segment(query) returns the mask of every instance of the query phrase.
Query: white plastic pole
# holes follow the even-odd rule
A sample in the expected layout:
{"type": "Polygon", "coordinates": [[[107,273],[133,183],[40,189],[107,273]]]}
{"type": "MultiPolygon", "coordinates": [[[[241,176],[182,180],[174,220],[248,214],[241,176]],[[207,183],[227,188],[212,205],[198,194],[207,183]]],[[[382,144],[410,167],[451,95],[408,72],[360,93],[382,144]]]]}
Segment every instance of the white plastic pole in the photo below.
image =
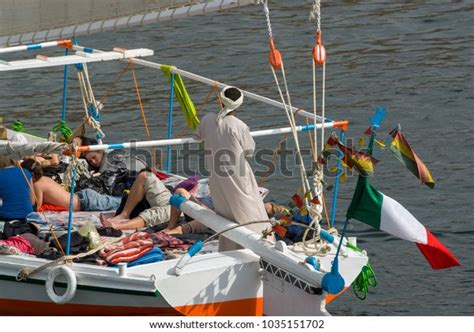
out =
{"type": "Polygon", "coordinates": [[[72,41],[68,40],[64,40],[60,41],[56,41],[46,42],[35,44],[17,46],[2,48],[0,48],[0,54],[10,53],[14,52],[23,51],[30,51],[40,49],[53,47],[66,45],[70,45],[72,41]]]}
{"type": "MultiPolygon", "coordinates": [[[[324,274],[323,272],[309,269],[301,263],[301,257],[288,251],[283,252],[275,248],[274,244],[267,240],[261,239],[261,235],[258,234],[245,227],[239,227],[225,232],[225,237],[247,249],[251,250],[266,261],[302,279],[314,287],[321,287],[321,281],[324,274]]],[[[182,212],[217,232],[221,232],[235,226],[237,224],[225,218],[208,209],[201,206],[191,201],[185,200],[179,204],[179,208],[182,212]]],[[[269,228],[272,225],[268,223],[269,228]]]]}
{"type": "MultiPolygon", "coordinates": [[[[148,141],[143,141],[114,144],[103,144],[86,146],[82,146],[77,149],[80,151],[97,151],[113,149],[125,149],[134,148],[155,147],[171,145],[182,145],[192,143],[199,143],[200,140],[193,138],[177,138],[175,139],[168,139],[148,141]]],[[[257,137],[290,133],[291,131],[291,127],[286,127],[280,128],[262,130],[254,131],[250,133],[252,137],[257,137]]],[[[323,127],[330,128],[340,125],[341,122],[330,122],[316,125],[318,129],[323,127]]],[[[306,131],[314,129],[314,125],[304,125],[302,126],[297,126],[296,129],[299,132],[306,131]]]]}

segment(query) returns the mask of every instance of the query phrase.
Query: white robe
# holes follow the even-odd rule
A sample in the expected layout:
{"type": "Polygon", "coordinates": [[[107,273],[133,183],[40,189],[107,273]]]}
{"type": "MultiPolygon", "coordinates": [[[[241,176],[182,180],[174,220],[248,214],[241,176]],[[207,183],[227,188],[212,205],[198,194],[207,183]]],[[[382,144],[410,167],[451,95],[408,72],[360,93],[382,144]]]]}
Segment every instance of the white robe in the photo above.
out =
{"type": "MultiPolygon", "coordinates": [[[[208,114],[201,119],[197,132],[200,139],[204,141],[204,147],[207,152],[206,157],[207,168],[210,172],[209,183],[212,199],[217,213],[240,224],[252,221],[261,221],[269,219],[265,209],[263,200],[259,192],[258,186],[252,170],[246,159],[253,155],[255,148],[255,142],[251,136],[248,126],[241,120],[232,115],[226,116],[218,126],[216,120],[218,114],[208,114]]],[[[219,247],[220,251],[240,249],[238,245],[220,236],[219,247]]],[[[270,223],[263,223],[246,226],[250,229],[260,234],[262,230],[269,227],[270,223]]]]}

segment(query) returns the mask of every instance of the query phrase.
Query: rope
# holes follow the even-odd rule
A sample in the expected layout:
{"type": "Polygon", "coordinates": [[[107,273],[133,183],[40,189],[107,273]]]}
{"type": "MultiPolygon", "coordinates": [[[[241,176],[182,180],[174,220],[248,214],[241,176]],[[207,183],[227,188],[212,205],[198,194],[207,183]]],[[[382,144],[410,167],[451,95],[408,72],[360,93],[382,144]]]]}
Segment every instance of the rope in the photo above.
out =
{"type": "MultiPolygon", "coordinates": [[[[306,194],[309,194],[309,197],[312,198],[311,188],[308,181],[304,164],[304,161],[301,152],[298,137],[295,126],[296,126],[296,122],[292,110],[291,100],[287,82],[286,77],[283,61],[281,59],[281,71],[285,90],[286,100],[280,85],[280,83],[276,74],[275,69],[273,63],[271,67],[273,76],[288,119],[292,132],[295,143],[297,155],[300,162],[300,167],[299,167],[302,185],[302,187],[305,193],[305,199],[307,205],[308,205],[308,201],[306,197],[306,194]]],[[[271,49],[271,53],[274,52],[279,53],[274,47],[273,40],[273,36],[270,18],[270,14],[267,1],[259,1],[263,6],[263,8],[266,19],[268,33],[270,40],[271,49]]]]}
{"type": "Polygon", "coordinates": [[[321,10],[320,0],[313,0],[312,8],[311,9],[309,19],[311,21],[315,21],[316,23],[317,30],[318,32],[321,31],[321,10]]]}
{"type": "Polygon", "coordinates": [[[266,19],[268,34],[270,38],[273,38],[271,23],[270,18],[270,14],[268,6],[268,1],[266,0],[262,0],[258,2],[258,3],[263,5],[263,8],[266,19]]]}
{"type": "MultiPolygon", "coordinates": [[[[329,244],[325,243],[319,234],[315,236],[310,241],[306,241],[299,242],[294,244],[293,249],[296,252],[304,252],[308,256],[326,256],[331,251],[331,247],[329,244]]],[[[305,228],[306,228],[305,233],[313,230],[316,234],[321,228],[315,228],[310,225],[303,224],[299,223],[292,223],[305,228]]],[[[332,234],[337,234],[337,231],[334,229],[327,230],[332,234]]]]}
{"type": "MultiPolygon", "coordinates": [[[[244,227],[250,225],[264,223],[270,223],[273,221],[269,220],[262,220],[260,221],[254,221],[248,222],[241,224],[237,224],[234,226],[232,226],[222,231],[216,233],[212,235],[203,241],[203,243],[204,243],[208,242],[224,233],[229,231],[240,227],[244,227]]],[[[266,233],[266,231],[262,231],[262,235],[266,234],[270,234],[271,233],[266,233]]]]}
{"type": "MultiPolygon", "coordinates": [[[[281,151],[281,144],[288,139],[288,133],[284,135],[283,138],[278,141],[276,149],[273,150],[272,160],[271,161],[271,165],[275,165],[276,159],[278,155],[281,151]]],[[[258,181],[258,185],[261,186],[268,180],[268,176],[270,175],[271,168],[268,168],[266,172],[260,177],[258,181]]]]}
{"type": "MultiPolygon", "coordinates": [[[[148,122],[145,114],[141,96],[136,76],[135,69],[133,62],[130,60],[129,64],[130,66],[133,79],[138,102],[140,111],[143,121],[147,138],[148,142],[149,141],[151,140],[151,136],[150,131],[148,126],[148,122]]],[[[153,148],[150,148],[150,151],[152,158],[153,167],[156,167],[156,157],[153,148]]]]}
{"type": "Polygon", "coordinates": [[[329,214],[328,216],[328,211],[325,198],[324,197],[324,192],[321,192],[321,197],[326,220],[327,222],[327,226],[329,230],[331,228],[329,214]]]}
{"type": "Polygon", "coordinates": [[[111,96],[115,90],[118,83],[122,78],[126,72],[127,72],[130,67],[130,63],[127,63],[127,64],[117,76],[115,80],[113,81],[111,85],[106,92],[99,100],[99,102],[103,104],[105,100],[111,96]]]}
{"type": "MultiPolygon", "coordinates": [[[[205,106],[209,103],[209,99],[212,94],[216,91],[217,91],[218,86],[217,85],[217,81],[214,81],[208,93],[203,99],[200,104],[196,109],[196,112],[199,116],[199,114],[205,106]]],[[[183,129],[178,132],[178,134],[174,137],[180,138],[184,137],[184,134],[188,131],[188,127],[184,127],[183,129]]]]}
{"type": "Polygon", "coordinates": [[[277,76],[275,70],[271,66],[272,71],[277,87],[280,97],[284,106],[285,111],[291,128],[296,147],[297,155],[300,162],[300,168],[299,166],[301,180],[303,189],[305,194],[310,190],[309,184],[307,178],[303,160],[299,146],[298,136],[297,135],[294,120],[295,119],[291,117],[290,112],[292,115],[291,108],[289,112],[289,110],[284,96],[277,76]]]}
{"type": "Polygon", "coordinates": [[[100,116],[99,112],[104,104],[96,101],[94,95],[90,81],[88,72],[88,68],[86,64],[82,64],[82,65],[78,67],[76,65],[80,89],[84,107],[86,120],[88,125],[95,130],[97,139],[99,144],[101,144],[102,140],[105,136],[104,132],[101,129],[100,120],[100,116]]]}
{"type": "Polygon", "coordinates": [[[72,264],[73,260],[82,258],[93,254],[104,248],[108,244],[104,242],[98,247],[87,252],[74,255],[69,255],[61,257],[53,261],[43,265],[34,269],[27,267],[23,267],[19,272],[16,277],[16,281],[25,281],[31,276],[49,268],[66,264],[72,264]]]}
{"type": "Polygon", "coordinates": [[[65,171],[63,183],[65,187],[65,189],[69,191],[72,186],[73,188],[73,181],[75,184],[74,177],[74,169],[77,174],[76,175],[80,177],[83,176],[90,178],[90,174],[85,164],[81,162],[77,155],[75,151],[75,146],[70,147],[71,153],[71,159],[68,166],[65,171]]]}
{"type": "MultiPolygon", "coordinates": [[[[320,121],[324,122],[325,118],[325,72],[326,62],[324,62],[323,65],[322,84],[322,93],[321,100],[322,98],[321,104],[322,120],[320,121]]],[[[324,148],[325,138],[325,130],[324,126],[322,126],[321,131],[321,152],[324,148]]]]}
{"type": "MultiPolygon", "coordinates": [[[[312,58],[312,69],[313,89],[313,115],[314,117],[313,121],[314,127],[315,128],[313,133],[314,137],[314,140],[315,144],[313,153],[317,156],[318,156],[318,147],[317,132],[316,128],[317,124],[317,99],[316,78],[316,65],[314,60],[312,58]]],[[[324,119],[322,117],[321,122],[323,125],[324,119]]],[[[322,146],[321,150],[321,152],[323,148],[322,146]]]]}

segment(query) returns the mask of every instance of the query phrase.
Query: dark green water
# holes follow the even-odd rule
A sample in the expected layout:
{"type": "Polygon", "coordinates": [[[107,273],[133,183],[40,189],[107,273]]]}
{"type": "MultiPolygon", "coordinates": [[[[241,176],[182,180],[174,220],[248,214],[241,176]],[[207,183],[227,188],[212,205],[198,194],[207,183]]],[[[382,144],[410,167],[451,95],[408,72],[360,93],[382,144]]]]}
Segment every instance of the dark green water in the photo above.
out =
{"type": "MultiPolygon", "coordinates": [[[[411,145],[430,168],[437,182],[434,190],[422,185],[388,153],[383,153],[372,182],[378,189],[402,203],[456,255],[464,266],[447,270],[433,271],[414,244],[375,231],[356,221],[351,223],[348,235],[359,237],[359,246],[368,251],[372,265],[379,279],[379,284],[365,301],[359,301],[349,292],[328,307],[334,315],[470,315],[474,313],[473,260],[472,192],[474,188],[473,154],[474,52],[474,1],[333,1],[323,7],[323,33],[328,55],[327,66],[327,116],[336,119],[347,119],[352,123],[348,136],[357,140],[368,125],[368,118],[376,106],[385,105],[389,111],[381,131],[385,133],[400,123],[411,145]]],[[[127,31],[78,38],[81,44],[104,49],[120,46],[126,48],[147,47],[155,50],[153,61],[165,63],[274,98],[278,97],[267,61],[267,41],[265,19],[259,7],[248,7],[221,13],[127,31]]],[[[5,73],[0,78],[0,112],[8,123],[20,117],[29,131],[45,134],[60,116],[62,85],[62,68],[5,73]]],[[[275,38],[284,58],[294,106],[311,110],[312,100],[311,73],[311,50],[314,38],[314,24],[308,22],[309,1],[271,1],[271,10],[275,38]]],[[[103,126],[109,143],[146,138],[138,109],[131,77],[128,72],[105,103],[103,126]]],[[[169,87],[160,72],[141,68],[136,70],[153,138],[166,138],[169,87]]],[[[239,115],[253,129],[288,126],[283,111],[247,100],[239,115]]],[[[124,63],[90,64],[91,79],[97,98],[103,96],[123,67],[124,63]]],[[[298,186],[298,178],[286,179],[278,171],[266,183],[273,199],[285,203],[298,186]]],[[[68,122],[71,126],[79,125],[83,115],[77,82],[70,70],[68,122]]],[[[355,185],[354,176],[342,185],[337,219],[340,228],[355,185]]],[[[185,80],[195,102],[199,105],[209,91],[208,87],[185,80]]],[[[257,139],[259,148],[275,148],[277,137],[257,139]]],[[[179,132],[183,127],[183,117],[176,111],[174,131],[179,132]]],[[[211,100],[206,110],[216,110],[215,101],[211,100]]]]}

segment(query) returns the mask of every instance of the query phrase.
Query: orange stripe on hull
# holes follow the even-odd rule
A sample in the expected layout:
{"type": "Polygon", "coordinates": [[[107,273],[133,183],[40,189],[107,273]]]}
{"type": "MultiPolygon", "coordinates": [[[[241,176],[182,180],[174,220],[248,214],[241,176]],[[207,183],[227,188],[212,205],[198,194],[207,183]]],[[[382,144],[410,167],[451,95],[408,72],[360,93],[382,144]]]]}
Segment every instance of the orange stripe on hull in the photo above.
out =
{"type": "Polygon", "coordinates": [[[337,294],[328,294],[325,299],[326,305],[328,304],[337,298],[350,288],[349,287],[345,287],[342,291],[337,294]]]}
{"type": "Polygon", "coordinates": [[[263,316],[263,298],[256,298],[254,299],[246,299],[230,301],[215,303],[194,305],[175,307],[175,309],[184,315],[189,316],[204,316],[208,315],[215,316],[263,316]]]}
{"type": "Polygon", "coordinates": [[[170,307],[138,307],[71,304],[59,305],[51,302],[31,301],[0,299],[0,315],[15,316],[29,315],[34,316],[47,316],[51,315],[60,316],[116,316],[120,315],[131,316],[142,316],[146,315],[163,316],[189,315],[194,316],[203,316],[207,315],[214,316],[250,316],[254,315],[261,316],[263,313],[263,298],[256,298],[213,303],[209,304],[187,305],[174,308],[170,307]]]}

